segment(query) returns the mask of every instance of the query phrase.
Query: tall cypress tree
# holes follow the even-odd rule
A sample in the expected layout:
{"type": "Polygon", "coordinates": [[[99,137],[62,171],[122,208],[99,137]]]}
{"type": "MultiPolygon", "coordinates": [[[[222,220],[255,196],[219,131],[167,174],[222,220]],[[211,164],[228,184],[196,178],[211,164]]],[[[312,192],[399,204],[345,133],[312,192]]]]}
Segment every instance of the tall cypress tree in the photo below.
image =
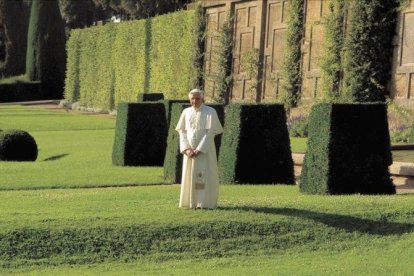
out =
{"type": "Polygon", "coordinates": [[[349,32],[346,39],[345,78],[344,77],[345,89],[345,93],[349,94],[354,102],[364,102],[385,101],[386,85],[389,78],[389,73],[391,68],[392,46],[392,40],[395,33],[395,27],[397,11],[399,1],[393,0],[360,0],[350,2],[350,17],[349,32]]]}
{"type": "Polygon", "coordinates": [[[64,24],[59,9],[58,0],[35,0],[32,3],[28,34],[28,41],[26,61],[26,73],[29,79],[33,81],[37,80],[41,81],[42,86],[42,90],[46,98],[62,98],[63,94],[66,61],[64,24]]]}
{"type": "Polygon", "coordinates": [[[4,62],[0,68],[0,75],[6,77],[15,75],[24,74],[25,70],[25,58],[27,42],[27,33],[29,13],[29,5],[27,1],[21,0],[0,0],[0,20],[3,28],[2,32],[3,52],[3,58],[4,62]]]}

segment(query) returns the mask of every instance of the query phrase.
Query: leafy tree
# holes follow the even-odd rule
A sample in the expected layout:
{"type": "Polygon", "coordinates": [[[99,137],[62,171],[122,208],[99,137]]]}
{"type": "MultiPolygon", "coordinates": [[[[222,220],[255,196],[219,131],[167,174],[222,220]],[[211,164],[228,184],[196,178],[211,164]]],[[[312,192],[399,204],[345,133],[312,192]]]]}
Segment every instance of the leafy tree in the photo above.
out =
{"type": "Polygon", "coordinates": [[[347,7],[347,0],[330,0],[328,3],[328,12],[325,16],[323,21],[325,31],[324,48],[324,54],[320,62],[321,69],[322,73],[321,84],[323,91],[324,97],[327,102],[348,102],[353,100],[348,98],[341,94],[341,82],[343,75],[343,56],[345,33],[345,22],[347,7]]]}
{"type": "Polygon", "coordinates": [[[68,32],[70,29],[87,27],[92,25],[95,20],[95,3],[91,0],[81,0],[83,1],[75,0],[59,0],[59,4],[62,17],[65,21],[68,32]]]}
{"type": "Polygon", "coordinates": [[[57,1],[43,0],[37,0],[32,2],[28,36],[28,41],[26,63],[26,73],[30,81],[40,80],[42,84],[42,90],[46,98],[61,98],[63,94],[63,90],[65,73],[65,65],[66,61],[64,23],[60,14],[58,3],[57,1]]]}
{"type": "Polygon", "coordinates": [[[396,14],[398,6],[398,1],[392,0],[360,0],[351,2],[349,13],[350,18],[349,31],[345,43],[346,47],[345,68],[345,93],[349,94],[354,102],[361,102],[384,101],[386,92],[386,85],[389,78],[389,74],[391,66],[390,58],[392,55],[392,40],[395,32],[396,14]]]}
{"type": "Polygon", "coordinates": [[[300,69],[301,55],[301,50],[300,45],[304,35],[304,25],[303,27],[304,19],[304,0],[293,0],[289,2],[288,25],[286,35],[286,49],[285,58],[283,66],[283,73],[284,83],[283,87],[285,95],[284,96],[284,102],[285,106],[289,111],[291,107],[297,106],[300,100],[301,81],[302,82],[300,69]]]}

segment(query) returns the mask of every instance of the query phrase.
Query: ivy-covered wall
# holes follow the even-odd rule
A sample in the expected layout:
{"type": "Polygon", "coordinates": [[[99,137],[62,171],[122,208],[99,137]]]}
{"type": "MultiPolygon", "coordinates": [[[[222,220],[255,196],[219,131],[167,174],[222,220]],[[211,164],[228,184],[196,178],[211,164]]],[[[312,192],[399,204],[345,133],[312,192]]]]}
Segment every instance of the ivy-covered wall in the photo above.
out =
{"type": "MultiPolygon", "coordinates": [[[[404,97],[404,81],[400,81],[399,87],[390,86],[392,64],[397,64],[402,55],[396,55],[397,47],[404,48],[407,64],[412,58],[412,48],[408,42],[411,37],[410,32],[412,25],[404,14],[411,14],[414,6],[414,0],[281,0],[276,2],[256,0],[201,0],[207,15],[207,40],[205,48],[206,56],[205,76],[210,77],[212,68],[219,72],[224,72],[223,65],[218,63],[224,56],[223,52],[225,48],[233,48],[232,70],[214,81],[206,82],[205,91],[210,98],[216,97],[217,87],[227,87],[223,84],[230,83],[230,93],[221,95],[218,100],[224,102],[283,102],[288,109],[300,105],[311,105],[318,101],[337,102],[361,102],[384,101],[386,94],[394,95],[400,93],[399,98],[404,97]],[[253,88],[253,92],[246,88],[251,88],[247,72],[240,75],[243,56],[250,52],[258,52],[259,62],[252,60],[247,66],[256,67],[257,79],[262,85],[253,88]],[[219,26],[214,22],[223,22],[227,19],[231,19],[230,33],[232,45],[224,47],[221,41],[219,26]],[[255,26],[241,35],[240,28],[255,26]],[[397,31],[395,24],[399,21],[401,25],[397,31]],[[208,43],[211,39],[215,43],[208,43]],[[212,51],[214,47],[219,49],[212,51]]],[[[411,68],[401,68],[400,73],[411,68]]]]}
{"type": "Polygon", "coordinates": [[[200,75],[198,43],[199,9],[190,11],[182,11],[144,20],[124,22],[72,31],[67,45],[68,61],[65,88],[65,98],[70,101],[79,101],[82,105],[110,110],[114,108],[119,102],[136,102],[139,93],[162,92],[166,99],[177,99],[186,98],[188,91],[197,86],[200,75]]]}

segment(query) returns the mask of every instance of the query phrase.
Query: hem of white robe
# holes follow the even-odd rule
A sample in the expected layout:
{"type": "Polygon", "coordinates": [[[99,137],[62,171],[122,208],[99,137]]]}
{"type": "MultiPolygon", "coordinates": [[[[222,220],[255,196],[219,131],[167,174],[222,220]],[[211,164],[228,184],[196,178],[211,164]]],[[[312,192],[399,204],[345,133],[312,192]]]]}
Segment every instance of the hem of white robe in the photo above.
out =
{"type": "Polygon", "coordinates": [[[186,209],[216,209],[217,207],[217,205],[213,206],[215,207],[209,206],[196,206],[198,205],[193,206],[185,205],[186,206],[180,205],[179,204],[179,208],[186,209]]]}

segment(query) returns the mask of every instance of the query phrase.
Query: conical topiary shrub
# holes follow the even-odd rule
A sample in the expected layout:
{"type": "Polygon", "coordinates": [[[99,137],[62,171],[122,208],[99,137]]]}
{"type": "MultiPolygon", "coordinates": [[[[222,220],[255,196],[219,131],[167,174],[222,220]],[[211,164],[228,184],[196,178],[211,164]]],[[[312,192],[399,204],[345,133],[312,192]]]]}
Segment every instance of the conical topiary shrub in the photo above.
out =
{"type": "Polygon", "coordinates": [[[0,161],[34,161],[37,159],[38,151],[37,145],[35,140],[28,132],[21,130],[11,129],[9,130],[5,130],[0,132],[0,161]]]}

